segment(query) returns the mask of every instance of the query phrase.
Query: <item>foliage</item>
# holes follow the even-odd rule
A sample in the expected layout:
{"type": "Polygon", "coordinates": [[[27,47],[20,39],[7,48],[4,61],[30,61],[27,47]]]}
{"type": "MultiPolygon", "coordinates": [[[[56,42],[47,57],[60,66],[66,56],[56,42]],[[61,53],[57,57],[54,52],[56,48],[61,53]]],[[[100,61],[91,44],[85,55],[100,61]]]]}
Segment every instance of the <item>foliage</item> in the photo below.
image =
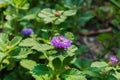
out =
{"type": "Polygon", "coordinates": [[[116,0],[108,0],[110,1],[104,0],[0,0],[0,80],[75,80],[73,79],[80,80],[120,80],[120,66],[119,61],[114,64],[112,64],[110,60],[105,56],[109,57],[110,51],[114,55],[116,59],[120,60],[120,37],[119,39],[120,34],[119,30],[120,20],[120,1],[116,0]],[[101,43],[104,47],[104,49],[100,51],[103,53],[99,55],[92,55],[97,57],[97,62],[92,59],[88,59],[81,55],[85,55],[88,50],[87,46],[84,44],[78,44],[79,39],[79,35],[87,31],[88,33],[92,29],[95,31],[101,29],[105,29],[111,26],[113,30],[109,33],[102,33],[95,36],[101,43]],[[55,46],[51,43],[51,39],[56,36],[64,36],[64,38],[58,37],[54,41],[59,46],[63,44],[66,45],[68,44],[66,40],[68,40],[70,43],[69,47],[64,48],[64,47],[60,48],[55,46]],[[113,50],[113,49],[117,47],[117,50],[113,50]]]}

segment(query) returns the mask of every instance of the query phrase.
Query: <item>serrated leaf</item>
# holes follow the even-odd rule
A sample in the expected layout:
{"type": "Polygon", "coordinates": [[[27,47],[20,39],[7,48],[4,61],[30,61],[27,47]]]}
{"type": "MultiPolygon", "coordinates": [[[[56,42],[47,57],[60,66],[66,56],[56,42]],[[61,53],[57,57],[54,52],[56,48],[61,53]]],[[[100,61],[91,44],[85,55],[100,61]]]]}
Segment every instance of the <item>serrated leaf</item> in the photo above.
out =
{"type": "Polygon", "coordinates": [[[62,14],[65,16],[72,16],[76,14],[77,10],[69,10],[67,11],[66,11],[62,14]]]}
{"type": "Polygon", "coordinates": [[[60,16],[60,17],[55,20],[55,24],[59,24],[63,22],[64,22],[67,17],[63,15],[60,16]]]}
{"type": "Polygon", "coordinates": [[[91,65],[91,67],[96,67],[100,68],[108,66],[108,64],[104,62],[100,62],[96,61],[97,62],[93,62],[91,65]]]}
{"type": "Polygon", "coordinates": [[[44,9],[37,15],[45,21],[45,23],[49,23],[55,20],[56,18],[54,14],[52,13],[52,9],[47,8],[45,9],[44,9]]]}
{"type": "Polygon", "coordinates": [[[81,72],[76,69],[69,69],[71,70],[67,70],[67,71],[63,73],[62,77],[66,80],[88,80],[85,78],[86,77],[82,75],[81,72]]]}
{"type": "Polygon", "coordinates": [[[37,44],[37,41],[31,38],[26,38],[28,39],[22,40],[22,42],[18,45],[21,46],[31,47],[37,44]]]}
{"type": "Polygon", "coordinates": [[[32,53],[33,52],[29,49],[23,48],[19,48],[14,51],[12,53],[13,58],[20,59],[26,58],[28,55],[32,53]]]}
{"type": "Polygon", "coordinates": [[[28,59],[20,61],[20,65],[25,68],[30,70],[33,69],[36,64],[36,62],[32,60],[26,60],[28,59]]]}
{"type": "Polygon", "coordinates": [[[18,36],[16,37],[15,37],[10,41],[9,46],[11,47],[15,47],[22,39],[22,38],[18,36]]]}
{"type": "Polygon", "coordinates": [[[54,47],[50,45],[46,44],[37,44],[33,46],[32,49],[34,49],[38,51],[43,51],[53,49],[54,47]]]}
{"type": "Polygon", "coordinates": [[[75,55],[75,51],[76,52],[78,48],[74,45],[71,45],[70,49],[69,47],[67,51],[67,52],[69,56],[71,56],[75,55]]]}
{"type": "Polygon", "coordinates": [[[31,72],[33,76],[39,76],[49,74],[50,72],[49,68],[45,65],[41,64],[37,65],[31,70],[31,72]]]}
{"type": "Polygon", "coordinates": [[[30,20],[35,18],[37,16],[34,14],[29,14],[27,15],[23,17],[22,16],[22,20],[30,20]]]}

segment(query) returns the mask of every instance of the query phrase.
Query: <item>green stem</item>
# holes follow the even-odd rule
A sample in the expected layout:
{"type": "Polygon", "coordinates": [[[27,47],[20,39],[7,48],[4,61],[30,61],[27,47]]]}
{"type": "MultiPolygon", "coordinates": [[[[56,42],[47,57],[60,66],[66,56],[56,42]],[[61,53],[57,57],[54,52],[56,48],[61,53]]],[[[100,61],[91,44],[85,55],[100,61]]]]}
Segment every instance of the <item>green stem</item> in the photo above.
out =
{"type": "Polygon", "coordinates": [[[56,80],[57,78],[57,74],[55,73],[51,76],[53,77],[49,80],[56,80]]]}
{"type": "Polygon", "coordinates": [[[1,24],[2,24],[2,28],[4,28],[4,15],[2,15],[2,19],[1,24]]]}
{"type": "Polygon", "coordinates": [[[19,10],[16,6],[15,11],[16,11],[15,14],[16,15],[14,21],[15,23],[14,28],[17,30],[14,30],[16,35],[16,32],[17,34],[19,29],[18,24],[18,20],[19,10]]]}

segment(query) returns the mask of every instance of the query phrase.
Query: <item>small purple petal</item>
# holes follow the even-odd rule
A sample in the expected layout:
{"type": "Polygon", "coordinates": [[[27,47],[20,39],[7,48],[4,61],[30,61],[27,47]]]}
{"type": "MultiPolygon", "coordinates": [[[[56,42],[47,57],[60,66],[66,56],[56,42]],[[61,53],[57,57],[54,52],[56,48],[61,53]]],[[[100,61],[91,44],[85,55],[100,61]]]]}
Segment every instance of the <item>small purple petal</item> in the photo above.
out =
{"type": "Polygon", "coordinates": [[[114,63],[114,64],[118,63],[119,60],[118,59],[116,56],[110,56],[110,62],[114,63]]]}
{"type": "Polygon", "coordinates": [[[21,30],[21,34],[27,37],[28,36],[29,36],[33,33],[33,29],[31,28],[25,28],[21,30]]]}
{"type": "Polygon", "coordinates": [[[71,46],[71,41],[63,36],[56,36],[52,38],[51,43],[57,48],[61,48],[66,49],[71,46]]]}

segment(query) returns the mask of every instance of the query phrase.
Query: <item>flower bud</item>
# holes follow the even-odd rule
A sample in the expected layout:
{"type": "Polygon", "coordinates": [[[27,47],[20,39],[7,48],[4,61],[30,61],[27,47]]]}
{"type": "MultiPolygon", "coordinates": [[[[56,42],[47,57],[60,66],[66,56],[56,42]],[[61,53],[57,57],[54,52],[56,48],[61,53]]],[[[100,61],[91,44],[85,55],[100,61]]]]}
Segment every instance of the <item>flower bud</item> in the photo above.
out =
{"type": "Polygon", "coordinates": [[[29,36],[33,33],[33,29],[31,28],[25,28],[21,30],[21,34],[25,36],[25,37],[29,36]]]}

